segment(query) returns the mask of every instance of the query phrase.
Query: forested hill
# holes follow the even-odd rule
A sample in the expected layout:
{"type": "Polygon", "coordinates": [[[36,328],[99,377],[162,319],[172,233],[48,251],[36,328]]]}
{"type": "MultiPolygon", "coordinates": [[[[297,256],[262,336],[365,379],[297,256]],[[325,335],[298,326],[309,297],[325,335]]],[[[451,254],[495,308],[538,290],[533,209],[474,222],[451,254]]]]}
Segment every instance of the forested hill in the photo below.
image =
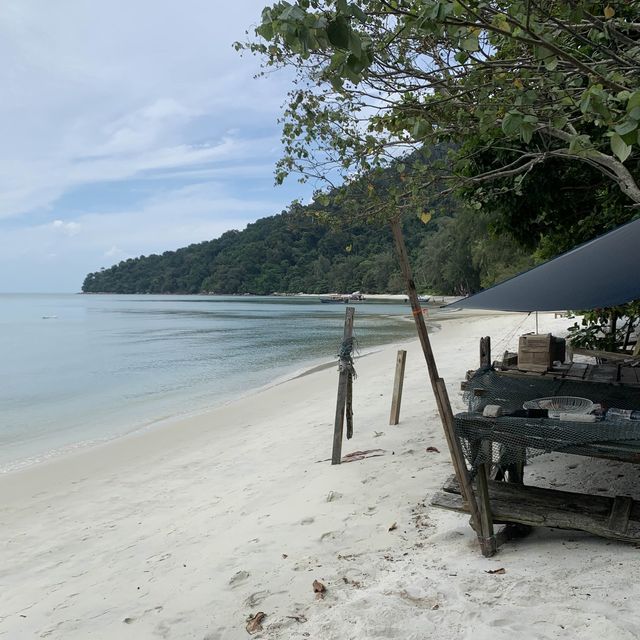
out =
{"type": "MultiPolygon", "coordinates": [[[[109,268],[88,275],[83,283],[82,292],[105,293],[172,293],[269,294],[275,292],[315,292],[363,290],[369,292],[400,292],[402,287],[394,255],[390,231],[384,227],[361,225],[345,230],[331,228],[311,216],[308,207],[295,207],[291,211],[258,220],[242,231],[228,231],[219,238],[158,255],[151,255],[123,261],[109,268]]],[[[421,243],[434,229],[415,218],[405,221],[406,238],[409,249],[415,255],[421,243]]]]}

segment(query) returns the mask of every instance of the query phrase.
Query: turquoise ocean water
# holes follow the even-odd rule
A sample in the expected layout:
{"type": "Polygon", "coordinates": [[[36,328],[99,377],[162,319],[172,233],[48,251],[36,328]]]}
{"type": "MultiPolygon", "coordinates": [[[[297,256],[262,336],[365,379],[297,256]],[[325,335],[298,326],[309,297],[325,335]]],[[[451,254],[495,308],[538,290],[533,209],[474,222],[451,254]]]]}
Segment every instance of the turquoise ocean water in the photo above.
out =
{"type": "MultiPolygon", "coordinates": [[[[150,426],[160,421],[205,410],[319,362],[333,359],[342,334],[345,306],[321,304],[317,299],[300,297],[146,296],[0,294],[0,471],[8,471],[83,446],[104,441],[150,426]]],[[[390,342],[415,336],[408,305],[389,303],[367,302],[356,305],[355,333],[362,351],[390,342]]]]}

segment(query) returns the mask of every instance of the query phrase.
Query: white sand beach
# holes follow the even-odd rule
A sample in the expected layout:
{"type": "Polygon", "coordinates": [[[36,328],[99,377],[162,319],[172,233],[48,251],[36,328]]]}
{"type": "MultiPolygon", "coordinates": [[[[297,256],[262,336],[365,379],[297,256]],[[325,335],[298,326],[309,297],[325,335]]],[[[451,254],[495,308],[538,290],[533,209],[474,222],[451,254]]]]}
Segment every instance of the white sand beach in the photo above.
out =
{"type": "MultiPolygon", "coordinates": [[[[420,639],[607,638],[622,640],[640,637],[639,549],[575,532],[540,529],[525,539],[505,545],[493,559],[482,558],[466,516],[432,508],[428,501],[453,471],[418,343],[409,343],[400,425],[388,425],[397,344],[357,360],[354,388],[355,433],[342,452],[380,448],[384,455],[331,467],[330,462],[337,375],[334,367],[316,371],[201,415],[0,477],[0,638],[9,640],[54,639],[168,639],[231,640],[248,638],[246,618],[262,610],[266,616],[257,638],[310,638],[318,640],[420,639]],[[318,600],[311,587],[315,579],[327,586],[325,597],[318,600]]],[[[533,317],[508,313],[442,321],[432,334],[434,350],[456,411],[464,408],[459,387],[466,371],[477,366],[479,337],[491,334],[496,355],[517,344],[518,334],[535,329],[533,317]]],[[[640,475],[637,467],[577,460],[557,455],[538,458],[528,470],[543,484],[616,493],[615,481],[634,491],[640,475]]],[[[560,333],[570,321],[541,314],[540,331],[560,333]]]]}

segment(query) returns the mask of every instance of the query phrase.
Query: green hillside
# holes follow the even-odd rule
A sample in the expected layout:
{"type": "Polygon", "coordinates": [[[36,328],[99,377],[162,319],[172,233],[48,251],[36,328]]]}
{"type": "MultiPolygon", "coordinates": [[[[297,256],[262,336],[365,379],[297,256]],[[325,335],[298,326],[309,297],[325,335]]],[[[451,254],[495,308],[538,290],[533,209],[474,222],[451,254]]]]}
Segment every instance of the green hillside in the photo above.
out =
{"type": "MultiPolygon", "coordinates": [[[[386,169],[372,172],[358,181],[334,190],[328,203],[303,206],[295,204],[283,213],[258,220],[241,231],[228,231],[218,238],[158,255],[142,256],[87,275],[81,289],[87,293],[258,294],[312,292],[316,293],[362,291],[370,293],[401,293],[403,289],[389,225],[362,219],[367,209],[379,204],[384,212],[397,210],[397,194],[407,189],[394,164],[386,169]],[[323,222],[323,214],[335,223],[323,222]]],[[[487,217],[462,205],[452,196],[442,197],[434,186],[425,186],[416,178],[413,204],[403,222],[405,238],[414,269],[415,282],[421,291],[439,294],[468,294],[530,266],[533,259],[506,234],[492,235],[487,217]],[[425,225],[417,215],[428,211],[434,217],[425,225]]],[[[446,157],[447,148],[433,148],[428,155],[414,154],[406,163],[428,162],[435,166],[446,157]]]]}
{"type": "MultiPolygon", "coordinates": [[[[399,292],[402,288],[394,257],[391,235],[389,229],[362,225],[345,230],[331,228],[310,215],[309,208],[295,207],[291,211],[259,220],[242,231],[228,231],[219,238],[158,255],[151,255],[123,261],[109,268],[88,275],[83,283],[82,292],[119,293],[172,293],[269,294],[275,292],[315,292],[365,290],[369,292],[399,292]]],[[[423,225],[417,218],[406,220],[405,227],[409,248],[415,254],[423,239],[436,229],[423,225]]]]}

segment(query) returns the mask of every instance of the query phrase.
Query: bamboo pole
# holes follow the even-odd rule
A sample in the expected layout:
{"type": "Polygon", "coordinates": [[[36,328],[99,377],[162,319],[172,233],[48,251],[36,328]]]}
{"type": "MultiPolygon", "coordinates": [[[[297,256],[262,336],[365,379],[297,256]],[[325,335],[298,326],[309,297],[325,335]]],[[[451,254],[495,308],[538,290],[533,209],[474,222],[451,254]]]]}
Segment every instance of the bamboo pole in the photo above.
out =
{"type": "MultiPolygon", "coordinates": [[[[347,400],[349,371],[344,367],[340,369],[339,377],[334,430],[332,457],[332,465],[341,464],[341,458],[345,410],[347,400]]],[[[346,307],[343,337],[343,342],[351,338],[352,339],[355,307],[346,307]]]]}
{"type": "Polygon", "coordinates": [[[490,555],[491,543],[483,534],[482,521],[461,447],[455,435],[454,418],[444,380],[440,378],[428,335],[427,329],[412,273],[399,219],[395,218],[391,223],[394,240],[400,266],[409,298],[418,335],[426,362],[431,385],[434,393],[455,472],[460,486],[462,495],[469,508],[472,524],[479,538],[483,554],[490,555]]]}

